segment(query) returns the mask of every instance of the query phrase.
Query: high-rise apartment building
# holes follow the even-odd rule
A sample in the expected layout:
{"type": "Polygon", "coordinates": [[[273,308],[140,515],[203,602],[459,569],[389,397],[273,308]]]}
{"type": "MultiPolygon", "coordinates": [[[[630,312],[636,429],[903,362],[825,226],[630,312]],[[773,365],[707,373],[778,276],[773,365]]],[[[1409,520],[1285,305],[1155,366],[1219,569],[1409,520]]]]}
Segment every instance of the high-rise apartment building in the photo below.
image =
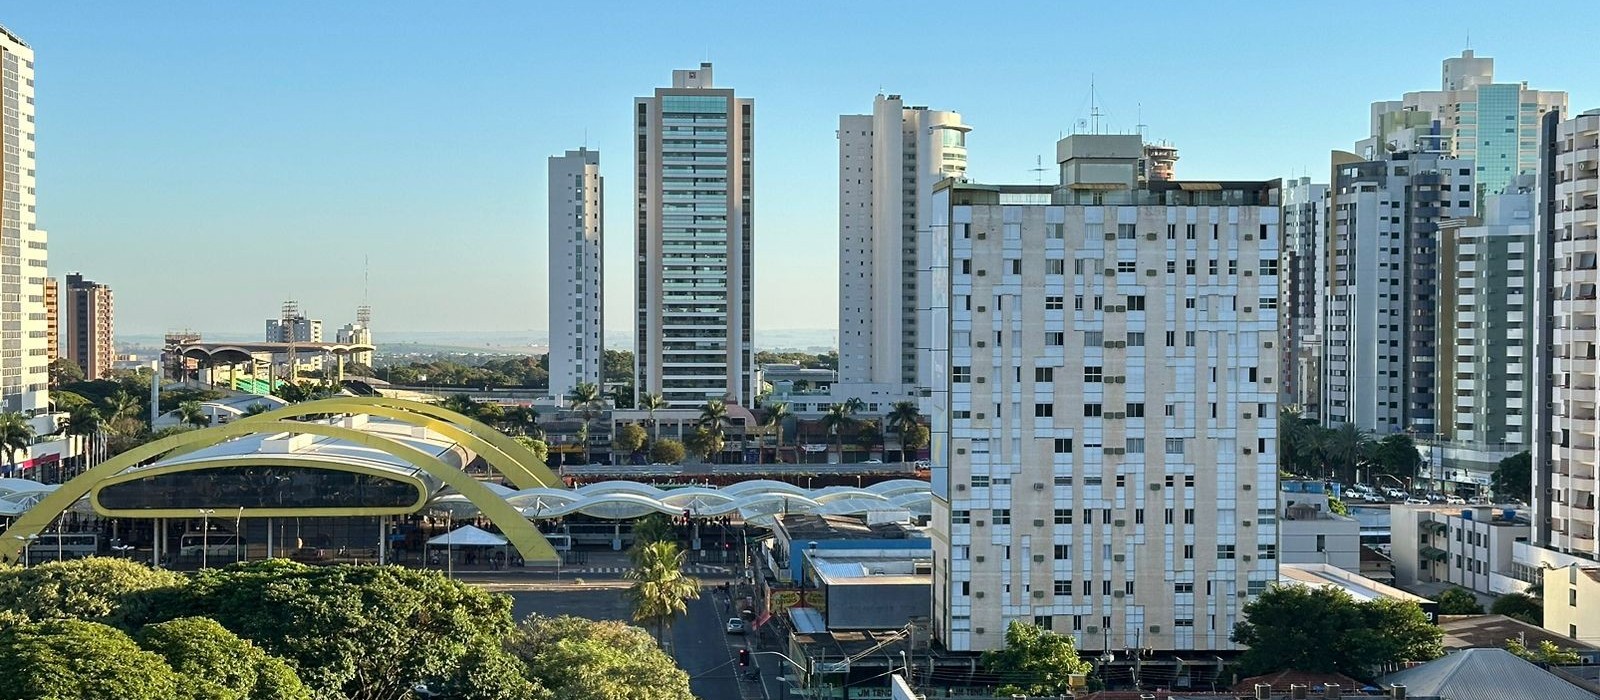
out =
{"type": "Polygon", "coordinates": [[[59,338],[60,331],[59,320],[59,290],[58,281],[53,277],[44,277],[44,302],[46,318],[47,336],[47,355],[53,360],[60,357],[59,338]]]}
{"type": "Polygon", "coordinates": [[[80,273],[67,274],[65,290],[65,304],[64,343],[67,359],[77,364],[89,379],[102,378],[111,370],[115,359],[113,336],[114,316],[113,294],[110,287],[84,278],[80,273]]]}
{"type": "Polygon", "coordinates": [[[549,158],[548,202],[549,366],[550,395],[564,398],[578,383],[602,383],[604,323],[603,186],[598,152],[585,147],[549,158]]]}
{"type": "MultiPolygon", "coordinates": [[[[355,321],[340,328],[336,333],[337,342],[343,344],[360,344],[371,345],[373,341],[371,326],[371,307],[364,305],[358,307],[355,321]]],[[[373,363],[374,352],[365,350],[351,353],[349,359],[353,362],[370,367],[373,363]]]]}
{"type": "Polygon", "coordinates": [[[22,39],[0,25],[0,246],[5,252],[3,270],[0,274],[0,299],[13,306],[0,315],[0,406],[9,411],[37,412],[46,409],[48,398],[49,333],[45,297],[47,269],[46,233],[36,227],[34,64],[32,49],[22,39]]]}
{"type": "Polygon", "coordinates": [[[1011,620],[1035,623],[1076,638],[1080,649],[1226,649],[1243,605],[1277,580],[1276,455],[1279,182],[1136,181],[1142,145],[1138,136],[1073,135],[1058,143],[1061,185],[992,186],[948,181],[935,189],[926,272],[939,302],[928,309],[932,459],[935,632],[953,650],[997,649],[1011,620]]]}
{"type": "Polygon", "coordinates": [[[1600,516],[1596,509],[1597,450],[1600,446],[1600,391],[1600,362],[1597,358],[1597,291],[1600,287],[1600,152],[1600,110],[1591,110],[1566,121],[1551,113],[1542,119],[1540,167],[1536,177],[1536,260],[1534,289],[1539,302],[1534,321],[1535,422],[1531,440],[1533,447],[1534,541],[1547,548],[1592,559],[1600,559],[1600,516]]]}
{"type": "Polygon", "coordinates": [[[1372,103],[1370,137],[1357,144],[1356,153],[1366,160],[1380,160],[1386,150],[1438,151],[1474,163],[1475,202],[1481,203],[1486,195],[1502,191],[1518,174],[1535,170],[1538,158],[1538,118],[1549,110],[1564,112],[1568,101],[1565,92],[1529,89],[1526,83],[1495,83],[1493,58],[1476,56],[1471,49],[1443,62],[1440,90],[1408,92],[1399,100],[1372,103]]]}
{"type": "Polygon", "coordinates": [[[753,336],[754,253],[753,236],[753,99],[737,97],[732,89],[714,87],[712,65],[704,62],[698,69],[674,70],[672,88],[657,88],[652,97],[635,98],[636,158],[636,391],[662,395],[671,406],[692,407],[711,399],[727,399],[749,407],[754,397],[753,336]]]}
{"type": "Polygon", "coordinates": [[[1472,163],[1429,152],[1396,151],[1366,162],[1349,153],[1334,152],[1326,275],[1326,310],[1323,315],[1322,420],[1329,425],[1348,422],[1379,435],[1408,430],[1430,439],[1435,435],[1438,364],[1439,228],[1445,220],[1468,216],[1474,211],[1472,163]]]}
{"type": "Polygon", "coordinates": [[[320,343],[323,339],[323,321],[315,319],[310,319],[299,313],[297,305],[293,301],[285,303],[283,317],[266,320],[265,340],[269,342],[292,343],[320,343]]]}
{"type": "Polygon", "coordinates": [[[840,382],[907,387],[926,386],[926,378],[918,379],[917,342],[927,331],[918,328],[919,260],[930,253],[920,249],[919,232],[926,230],[934,185],[947,178],[964,178],[966,170],[966,135],[970,130],[956,112],[906,106],[899,95],[877,95],[872,115],[842,115],[839,123],[840,382]]]}
{"type": "Polygon", "coordinates": [[[1299,410],[1302,417],[1321,421],[1321,366],[1322,348],[1321,321],[1325,298],[1325,260],[1328,206],[1328,184],[1312,184],[1308,176],[1284,182],[1279,314],[1280,322],[1280,403],[1299,410]]]}
{"type": "Polygon", "coordinates": [[[1486,482],[1501,460],[1528,449],[1533,403],[1532,373],[1534,300],[1533,295],[1534,248],[1533,175],[1524,173],[1501,193],[1487,196],[1480,217],[1444,221],[1440,233],[1438,383],[1437,421],[1445,478],[1466,483],[1486,482]]]}

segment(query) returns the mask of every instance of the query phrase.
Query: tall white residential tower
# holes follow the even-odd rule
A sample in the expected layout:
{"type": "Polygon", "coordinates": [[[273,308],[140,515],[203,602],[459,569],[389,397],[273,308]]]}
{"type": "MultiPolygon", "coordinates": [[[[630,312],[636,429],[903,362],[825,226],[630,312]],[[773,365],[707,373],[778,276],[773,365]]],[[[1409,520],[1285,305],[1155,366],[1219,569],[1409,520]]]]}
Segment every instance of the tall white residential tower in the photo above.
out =
{"type": "Polygon", "coordinates": [[[49,325],[44,297],[47,272],[46,233],[36,227],[35,202],[35,123],[33,50],[20,38],[0,25],[0,250],[4,250],[0,267],[0,300],[6,307],[0,318],[0,403],[6,411],[38,412],[46,409],[48,397],[49,325]]]}
{"type": "Polygon", "coordinates": [[[934,559],[934,630],[950,650],[1000,648],[1009,621],[1031,622],[1074,637],[1086,655],[1112,649],[1204,650],[1234,648],[1228,637],[1245,603],[1277,580],[1276,463],[1279,182],[1138,181],[1139,136],[1073,135],[1058,143],[1061,185],[996,186],[947,182],[935,190],[927,272],[941,302],[928,310],[934,382],[930,397],[934,559]]]}
{"type": "Polygon", "coordinates": [[[579,383],[601,384],[603,356],[604,265],[603,184],[597,150],[581,149],[549,158],[548,255],[549,391],[552,396],[564,397],[579,383]]]}
{"type": "Polygon", "coordinates": [[[635,98],[636,170],[636,391],[661,394],[672,407],[693,407],[712,399],[727,399],[748,407],[754,398],[753,353],[753,149],[754,105],[751,99],[737,97],[732,89],[713,87],[712,64],[703,62],[698,69],[674,70],[672,88],[657,88],[652,97],[635,98]]]}
{"type": "Polygon", "coordinates": [[[1283,192],[1283,227],[1279,307],[1281,347],[1280,401],[1298,409],[1302,417],[1320,421],[1321,367],[1322,347],[1321,324],[1326,295],[1324,257],[1326,250],[1328,203],[1328,184],[1312,184],[1309,177],[1287,180],[1283,192]]]}
{"type": "Polygon", "coordinates": [[[964,178],[967,160],[965,138],[970,128],[962,123],[959,113],[906,106],[899,95],[877,95],[872,115],[842,115],[839,123],[840,361],[840,381],[847,384],[897,386],[888,393],[903,393],[908,387],[927,386],[926,378],[917,377],[917,340],[927,332],[918,328],[918,261],[929,253],[919,248],[919,231],[926,230],[933,187],[945,178],[964,178]]]}

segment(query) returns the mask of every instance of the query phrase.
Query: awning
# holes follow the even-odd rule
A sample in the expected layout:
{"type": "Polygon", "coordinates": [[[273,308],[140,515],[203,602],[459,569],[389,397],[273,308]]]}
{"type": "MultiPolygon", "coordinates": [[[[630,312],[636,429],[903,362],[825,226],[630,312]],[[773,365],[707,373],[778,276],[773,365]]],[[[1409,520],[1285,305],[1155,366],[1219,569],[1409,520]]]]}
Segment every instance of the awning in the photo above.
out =
{"type": "Polygon", "coordinates": [[[1068,188],[1073,190],[1094,191],[1104,191],[1123,190],[1128,189],[1128,185],[1124,183],[1080,183],[1068,184],[1068,188]]]}
{"type": "Polygon", "coordinates": [[[1448,559],[1449,553],[1444,550],[1429,546],[1420,547],[1419,553],[1423,558],[1438,561],[1444,561],[1448,559]]]}
{"type": "Polygon", "coordinates": [[[450,547],[471,546],[505,546],[507,542],[506,538],[469,525],[435,537],[427,541],[430,546],[446,546],[450,547]]]}
{"type": "Polygon", "coordinates": [[[1185,182],[1179,184],[1179,188],[1184,191],[1219,191],[1223,188],[1219,183],[1185,182]]]}

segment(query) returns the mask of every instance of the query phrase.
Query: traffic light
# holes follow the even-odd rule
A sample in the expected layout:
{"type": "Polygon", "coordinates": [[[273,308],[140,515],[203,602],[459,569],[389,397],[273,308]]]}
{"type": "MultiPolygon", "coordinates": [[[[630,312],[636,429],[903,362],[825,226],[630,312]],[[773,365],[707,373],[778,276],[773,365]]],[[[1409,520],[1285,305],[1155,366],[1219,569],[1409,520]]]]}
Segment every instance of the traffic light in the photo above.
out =
{"type": "Polygon", "coordinates": [[[750,664],[750,651],[746,648],[740,648],[738,651],[738,662],[740,667],[748,667],[750,664]]]}

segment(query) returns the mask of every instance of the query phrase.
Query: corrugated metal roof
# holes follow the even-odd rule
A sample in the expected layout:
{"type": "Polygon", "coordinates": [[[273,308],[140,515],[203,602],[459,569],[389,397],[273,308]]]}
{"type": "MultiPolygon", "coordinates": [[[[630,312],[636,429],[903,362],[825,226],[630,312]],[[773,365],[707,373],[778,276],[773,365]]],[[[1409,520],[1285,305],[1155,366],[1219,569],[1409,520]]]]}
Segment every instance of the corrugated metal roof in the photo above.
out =
{"type": "Polygon", "coordinates": [[[1504,700],[1508,698],[1537,698],[1541,700],[1596,700],[1600,697],[1563,680],[1531,663],[1502,649],[1492,648],[1477,648],[1460,651],[1420,666],[1384,676],[1381,686],[1404,685],[1407,689],[1407,696],[1415,698],[1448,698],[1452,700],[1504,700]]]}

